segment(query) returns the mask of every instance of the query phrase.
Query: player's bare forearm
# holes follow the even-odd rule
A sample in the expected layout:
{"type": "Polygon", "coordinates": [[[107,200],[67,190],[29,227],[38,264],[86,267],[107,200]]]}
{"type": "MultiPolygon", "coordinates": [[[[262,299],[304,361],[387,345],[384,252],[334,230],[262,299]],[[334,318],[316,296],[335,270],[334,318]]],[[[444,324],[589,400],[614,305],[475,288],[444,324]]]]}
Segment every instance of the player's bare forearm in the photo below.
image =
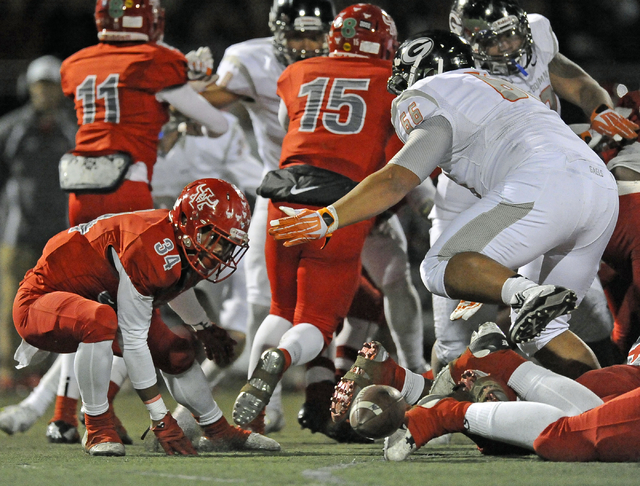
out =
{"type": "Polygon", "coordinates": [[[560,97],[578,106],[579,106],[589,117],[595,108],[603,104],[609,106],[613,106],[612,101],[607,91],[603,88],[587,73],[579,66],[561,54],[559,52],[554,58],[549,65],[549,69],[551,84],[554,90],[560,97]]]}
{"type": "Polygon", "coordinates": [[[345,196],[333,204],[339,218],[339,228],[368,219],[380,213],[398,203],[406,194],[420,183],[419,177],[411,171],[396,164],[387,164],[386,166],[366,178],[345,196]]]}

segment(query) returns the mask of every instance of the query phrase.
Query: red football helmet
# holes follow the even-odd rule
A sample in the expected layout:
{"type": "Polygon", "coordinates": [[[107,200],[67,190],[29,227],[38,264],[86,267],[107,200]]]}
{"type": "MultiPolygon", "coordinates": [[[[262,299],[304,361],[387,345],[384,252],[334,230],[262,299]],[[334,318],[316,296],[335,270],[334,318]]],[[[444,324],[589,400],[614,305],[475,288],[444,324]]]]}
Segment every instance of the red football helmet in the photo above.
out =
{"type": "Polygon", "coordinates": [[[157,41],[162,40],[164,32],[164,10],[160,4],[160,0],[114,0],[97,0],[95,14],[95,18],[99,40],[106,42],[157,41]]]}
{"type": "Polygon", "coordinates": [[[397,30],[394,20],[383,10],[376,5],[362,3],[349,6],[340,12],[331,25],[328,41],[330,55],[362,56],[371,58],[392,59],[398,46],[397,35],[397,30]]]}
{"type": "Polygon", "coordinates": [[[215,283],[228,278],[237,268],[239,262],[248,248],[248,239],[247,232],[251,218],[249,205],[245,195],[232,184],[219,179],[208,178],[197,180],[187,185],[182,191],[169,215],[174,228],[178,245],[192,268],[202,277],[215,283]]]}

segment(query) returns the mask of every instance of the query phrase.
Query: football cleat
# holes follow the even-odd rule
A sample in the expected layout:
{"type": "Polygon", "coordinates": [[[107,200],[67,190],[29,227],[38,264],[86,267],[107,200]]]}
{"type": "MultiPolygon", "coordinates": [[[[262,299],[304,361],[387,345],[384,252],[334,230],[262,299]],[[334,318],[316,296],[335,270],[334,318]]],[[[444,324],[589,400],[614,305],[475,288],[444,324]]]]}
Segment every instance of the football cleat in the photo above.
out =
{"type": "Polygon", "coordinates": [[[504,349],[511,349],[504,334],[500,328],[493,322],[485,322],[479,326],[478,330],[473,332],[471,336],[469,347],[470,352],[477,358],[483,357],[493,352],[504,349]]]}
{"type": "Polygon", "coordinates": [[[243,426],[253,421],[268,404],[275,388],[281,378],[285,368],[285,357],[283,352],[275,347],[267,350],[263,353],[257,366],[247,383],[242,389],[235,402],[232,415],[234,422],[238,425],[243,426]]]}
{"type": "Polygon", "coordinates": [[[50,443],[72,444],[81,442],[77,427],[71,425],[62,420],[58,420],[48,424],[46,432],[46,437],[50,443]]]}
{"type": "Polygon", "coordinates": [[[200,452],[216,452],[239,451],[280,451],[281,447],[278,442],[265,436],[226,424],[226,420],[223,422],[228,426],[220,433],[220,424],[217,422],[208,426],[202,426],[203,435],[196,444],[196,449],[200,452]]]}
{"type": "Polygon", "coordinates": [[[26,432],[37,420],[40,416],[34,409],[27,405],[11,405],[4,408],[0,411],[0,429],[6,433],[11,435],[17,432],[26,432]]]}
{"type": "Polygon", "coordinates": [[[385,460],[398,462],[404,460],[410,456],[417,448],[415,440],[411,434],[406,424],[403,424],[397,431],[390,436],[384,439],[384,445],[383,454],[385,460]]]}
{"type": "Polygon", "coordinates": [[[395,373],[399,366],[394,361],[380,342],[372,341],[363,345],[354,364],[335,387],[331,402],[331,416],[334,422],[340,422],[347,417],[353,400],[360,390],[372,384],[382,384],[396,387],[394,381],[395,373]]]}
{"type": "Polygon", "coordinates": [[[433,395],[428,395],[420,400],[417,405],[405,414],[405,423],[393,434],[385,439],[384,446],[384,459],[390,461],[404,461],[408,456],[433,439],[452,432],[459,432],[464,431],[463,418],[458,418],[462,413],[463,417],[467,407],[455,409],[463,405],[456,398],[433,395]]]}
{"type": "Polygon", "coordinates": [[[93,456],[125,456],[125,449],[123,444],[118,442],[103,442],[95,444],[89,447],[87,445],[88,439],[88,435],[86,431],[85,432],[82,439],[82,444],[85,450],[85,452],[93,456]]]}
{"type": "Polygon", "coordinates": [[[511,305],[512,309],[518,312],[517,316],[509,331],[509,337],[516,344],[528,342],[540,335],[550,321],[557,317],[573,311],[576,307],[577,297],[574,291],[556,285],[537,285],[514,295],[511,305]]]}
{"type": "Polygon", "coordinates": [[[85,413],[85,422],[86,430],[81,441],[85,452],[93,456],[125,456],[125,448],[120,438],[113,425],[112,415],[109,411],[97,416],[90,416],[85,413]]]}

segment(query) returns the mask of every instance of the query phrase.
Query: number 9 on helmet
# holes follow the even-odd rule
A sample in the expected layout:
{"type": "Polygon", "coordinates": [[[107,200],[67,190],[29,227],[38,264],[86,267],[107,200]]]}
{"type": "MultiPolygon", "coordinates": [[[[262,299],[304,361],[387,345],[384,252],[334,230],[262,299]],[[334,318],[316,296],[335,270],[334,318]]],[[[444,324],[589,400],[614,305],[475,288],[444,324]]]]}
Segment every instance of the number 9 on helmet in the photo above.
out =
{"type": "Polygon", "coordinates": [[[246,196],[233,185],[223,180],[210,178],[197,180],[187,185],[182,191],[169,215],[169,219],[174,228],[177,242],[183,256],[194,270],[202,277],[214,283],[219,282],[227,278],[238,268],[238,264],[248,248],[248,239],[247,232],[250,222],[250,209],[246,196]]]}

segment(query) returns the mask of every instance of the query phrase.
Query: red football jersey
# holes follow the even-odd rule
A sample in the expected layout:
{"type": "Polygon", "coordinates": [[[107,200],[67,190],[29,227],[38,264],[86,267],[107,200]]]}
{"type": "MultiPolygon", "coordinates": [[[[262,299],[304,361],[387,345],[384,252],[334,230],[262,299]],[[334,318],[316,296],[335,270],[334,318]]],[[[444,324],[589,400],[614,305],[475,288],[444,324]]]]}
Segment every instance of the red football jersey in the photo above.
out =
{"type": "Polygon", "coordinates": [[[168,119],[167,105],[156,100],[155,94],[164,89],[185,84],[187,80],[187,61],[183,54],[172,48],[152,43],[100,43],[75,53],[64,61],[61,68],[62,86],[64,94],[74,99],[79,128],[74,153],[80,155],[104,155],[120,151],[130,153],[134,162],[143,161],[149,169],[149,180],[151,180],[152,167],[156,160],[158,136],[162,126],[168,119]]]}
{"type": "Polygon", "coordinates": [[[154,306],[165,302],[187,289],[185,283],[180,281],[182,265],[176,244],[173,227],[168,219],[168,210],[162,209],[103,216],[89,223],[78,225],[58,234],[50,239],[35,267],[27,273],[24,280],[30,280],[30,284],[44,292],[65,291],[77,294],[95,301],[101,292],[108,291],[112,298],[116,300],[119,280],[117,272],[108,257],[109,247],[114,248],[127,274],[135,287],[142,295],[155,297],[154,306]]]}
{"type": "Polygon", "coordinates": [[[294,63],[285,70],[278,81],[278,94],[286,105],[290,122],[287,134],[283,142],[280,163],[281,168],[291,164],[301,163],[323,168],[342,174],[358,182],[385,164],[385,147],[394,130],[391,121],[390,109],[394,96],[387,92],[386,85],[391,72],[391,62],[377,59],[341,57],[317,57],[294,63]]]}

